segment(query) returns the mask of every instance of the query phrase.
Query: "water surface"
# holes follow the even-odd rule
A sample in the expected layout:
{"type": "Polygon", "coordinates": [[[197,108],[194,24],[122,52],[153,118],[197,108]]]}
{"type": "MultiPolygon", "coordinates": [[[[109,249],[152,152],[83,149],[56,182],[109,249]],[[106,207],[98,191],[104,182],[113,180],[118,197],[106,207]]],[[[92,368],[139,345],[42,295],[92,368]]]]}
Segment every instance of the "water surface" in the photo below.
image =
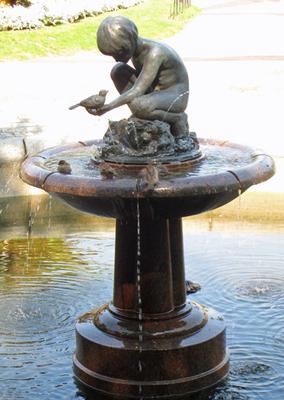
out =
{"type": "MultiPolygon", "coordinates": [[[[240,149],[237,147],[219,146],[207,144],[200,146],[203,156],[202,160],[188,169],[188,170],[177,174],[185,176],[199,176],[224,172],[228,170],[246,166],[253,161],[253,154],[248,150],[240,149]]],[[[96,165],[92,160],[97,153],[97,146],[90,146],[74,151],[75,150],[70,150],[59,153],[54,156],[49,158],[44,164],[44,167],[52,171],[57,171],[58,162],[63,159],[69,163],[72,169],[72,175],[97,178],[101,177],[100,171],[96,165]]],[[[116,171],[115,179],[124,178],[129,175],[129,172],[116,171]]],[[[163,178],[165,179],[173,177],[173,172],[163,173],[163,178]]]]}
{"type": "MultiPolygon", "coordinates": [[[[0,400],[23,400],[84,399],[83,395],[73,382],[72,373],[72,354],[74,350],[74,326],[76,318],[91,308],[100,306],[112,297],[114,241],[114,230],[97,225],[87,231],[70,226],[67,234],[61,235],[44,236],[11,238],[0,242],[0,400]]],[[[189,219],[184,222],[184,241],[187,278],[199,282],[202,287],[201,291],[190,297],[198,302],[210,305],[224,314],[227,324],[227,336],[231,354],[231,366],[229,378],[211,399],[217,400],[282,400],[284,391],[284,230],[280,229],[277,233],[261,229],[261,224],[254,230],[247,230],[240,225],[238,230],[231,230],[229,221],[226,231],[210,226],[208,230],[191,224],[189,219]]]]}

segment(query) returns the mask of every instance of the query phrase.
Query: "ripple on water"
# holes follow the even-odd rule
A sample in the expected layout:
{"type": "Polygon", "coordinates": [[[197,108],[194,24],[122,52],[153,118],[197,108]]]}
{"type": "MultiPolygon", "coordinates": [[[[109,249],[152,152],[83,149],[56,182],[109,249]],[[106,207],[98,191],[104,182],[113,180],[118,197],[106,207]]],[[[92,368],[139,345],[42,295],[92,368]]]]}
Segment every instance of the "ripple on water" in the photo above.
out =
{"type": "Polygon", "coordinates": [[[251,300],[268,302],[271,304],[274,299],[277,300],[283,295],[284,291],[284,277],[279,277],[277,278],[265,276],[252,277],[246,282],[235,286],[235,290],[236,298],[243,300],[251,300]]]}
{"type": "MultiPolygon", "coordinates": [[[[196,300],[212,306],[224,314],[227,324],[227,339],[231,354],[231,367],[228,381],[224,387],[218,391],[211,399],[236,399],[279,400],[283,398],[284,382],[284,365],[283,361],[284,347],[284,274],[284,236],[269,236],[251,234],[243,235],[236,232],[232,234],[226,234],[211,232],[206,236],[212,238],[205,242],[203,235],[188,242],[188,247],[192,256],[188,255],[188,259],[190,263],[189,270],[193,280],[197,281],[201,284],[202,290],[193,296],[196,300]]],[[[185,239],[185,249],[187,244],[185,239]]]]}
{"type": "Polygon", "coordinates": [[[218,387],[215,393],[211,396],[210,395],[210,400],[251,400],[249,399],[251,398],[246,395],[241,393],[241,388],[231,388],[230,385],[223,384],[218,387]]]}
{"type": "Polygon", "coordinates": [[[252,362],[248,362],[246,363],[241,363],[237,365],[233,366],[235,367],[232,372],[232,375],[239,376],[248,376],[252,375],[257,376],[261,376],[264,374],[270,374],[270,376],[273,372],[273,369],[269,366],[265,364],[261,363],[252,362]]]}

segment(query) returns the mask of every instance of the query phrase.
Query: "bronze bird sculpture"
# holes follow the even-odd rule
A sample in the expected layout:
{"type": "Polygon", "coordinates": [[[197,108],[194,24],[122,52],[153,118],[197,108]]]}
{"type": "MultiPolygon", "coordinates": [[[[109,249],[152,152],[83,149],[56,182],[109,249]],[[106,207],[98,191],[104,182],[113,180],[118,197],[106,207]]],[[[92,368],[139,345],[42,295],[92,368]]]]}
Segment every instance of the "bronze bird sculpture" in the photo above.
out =
{"type": "Polygon", "coordinates": [[[107,179],[111,179],[115,176],[117,175],[115,171],[108,163],[104,162],[103,161],[100,165],[99,163],[99,168],[102,178],[102,179],[106,180],[107,179]]]}
{"type": "Polygon", "coordinates": [[[72,170],[70,164],[64,160],[60,160],[58,163],[57,170],[59,173],[67,174],[71,174],[72,170]]]}
{"type": "Polygon", "coordinates": [[[139,174],[140,181],[138,184],[138,189],[143,190],[141,191],[148,190],[154,190],[159,181],[159,170],[155,164],[153,163],[149,163],[146,167],[141,170],[139,174]]]}
{"type": "Polygon", "coordinates": [[[94,109],[99,109],[104,105],[108,91],[106,90],[99,90],[101,91],[97,94],[89,97],[70,107],[69,106],[69,110],[72,110],[80,106],[87,108],[94,109]]]}

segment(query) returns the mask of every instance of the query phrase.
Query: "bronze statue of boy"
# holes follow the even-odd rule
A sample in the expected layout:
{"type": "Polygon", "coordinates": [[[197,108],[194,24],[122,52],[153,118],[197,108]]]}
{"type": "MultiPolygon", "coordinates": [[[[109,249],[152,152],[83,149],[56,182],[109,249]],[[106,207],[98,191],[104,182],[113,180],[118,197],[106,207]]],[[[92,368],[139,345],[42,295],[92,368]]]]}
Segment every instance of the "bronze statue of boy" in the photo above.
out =
{"type": "Polygon", "coordinates": [[[101,115],[120,106],[127,104],[135,118],[164,121],[171,125],[171,133],[177,138],[183,138],[189,134],[187,118],[185,111],[187,106],[189,89],[188,76],[184,63],[176,52],[168,45],[139,37],[136,25],[126,17],[120,16],[109,16],[102,21],[97,32],[97,41],[99,49],[103,54],[111,56],[117,61],[111,72],[111,77],[120,95],[114,100],[98,109],[86,108],[88,112],[94,115],[101,115]],[[127,64],[131,59],[134,68],[127,64]]]}

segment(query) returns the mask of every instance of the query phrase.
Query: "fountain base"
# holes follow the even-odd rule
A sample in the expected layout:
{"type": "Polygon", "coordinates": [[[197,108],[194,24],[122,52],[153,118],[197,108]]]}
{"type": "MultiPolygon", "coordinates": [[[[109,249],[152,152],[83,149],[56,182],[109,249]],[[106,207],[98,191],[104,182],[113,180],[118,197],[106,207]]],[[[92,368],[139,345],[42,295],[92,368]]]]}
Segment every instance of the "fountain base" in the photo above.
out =
{"type": "Polygon", "coordinates": [[[73,359],[75,375],[78,381],[91,389],[114,398],[179,398],[188,398],[209,388],[214,386],[227,376],[229,368],[229,358],[225,343],[225,324],[222,316],[213,309],[208,309],[195,303],[187,303],[184,308],[173,313],[158,318],[153,315],[143,316],[143,330],[139,334],[139,320],[133,315],[127,318],[117,314],[115,308],[107,305],[95,311],[91,311],[80,318],[76,325],[76,352],[73,359]]]}
{"type": "MultiPolygon", "coordinates": [[[[74,359],[74,371],[78,381],[100,394],[95,398],[108,397],[149,399],[157,398],[203,398],[202,393],[212,388],[227,376],[229,364],[225,341],[225,324],[223,318],[213,310],[186,301],[186,295],[182,224],[181,218],[215,209],[236,198],[252,185],[266,180],[274,174],[273,159],[250,148],[229,143],[205,140],[201,144],[213,149],[203,156],[206,168],[202,171],[202,162],[195,170],[194,165],[200,157],[170,165],[169,176],[160,176],[158,168],[165,161],[151,156],[150,165],[136,164],[126,167],[108,153],[107,165],[94,165],[94,176],[80,172],[66,173],[58,172],[59,160],[63,161],[68,151],[78,151],[77,159],[95,143],[83,143],[47,150],[25,161],[21,173],[24,181],[59,197],[79,210],[106,217],[116,218],[116,229],[114,271],[114,288],[112,304],[84,315],[76,325],[77,347],[74,359]],[[55,171],[46,167],[53,156],[57,159],[55,171]],[[224,165],[223,155],[229,151],[233,160],[224,165]],[[110,161],[116,164],[116,169],[109,165],[110,161]],[[124,170],[120,176],[118,169],[124,170]]],[[[110,131],[107,144],[123,148],[134,146],[133,155],[141,144],[138,140],[139,121],[129,126],[129,121],[124,121],[115,132],[124,139],[126,129],[128,141],[117,141],[110,131]]],[[[167,144],[159,133],[163,130],[151,128],[143,137],[142,146],[147,142],[152,149],[164,148],[163,156],[168,157],[167,144]]],[[[190,148],[198,157],[199,151],[194,135],[189,135],[191,142],[190,148]]],[[[146,149],[142,156],[150,157],[150,153],[146,149]]],[[[170,132],[166,137],[173,142],[170,132]]],[[[118,155],[116,147],[110,147],[118,155]]],[[[173,151],[177,151],[175,141],[173,151]]]]}

